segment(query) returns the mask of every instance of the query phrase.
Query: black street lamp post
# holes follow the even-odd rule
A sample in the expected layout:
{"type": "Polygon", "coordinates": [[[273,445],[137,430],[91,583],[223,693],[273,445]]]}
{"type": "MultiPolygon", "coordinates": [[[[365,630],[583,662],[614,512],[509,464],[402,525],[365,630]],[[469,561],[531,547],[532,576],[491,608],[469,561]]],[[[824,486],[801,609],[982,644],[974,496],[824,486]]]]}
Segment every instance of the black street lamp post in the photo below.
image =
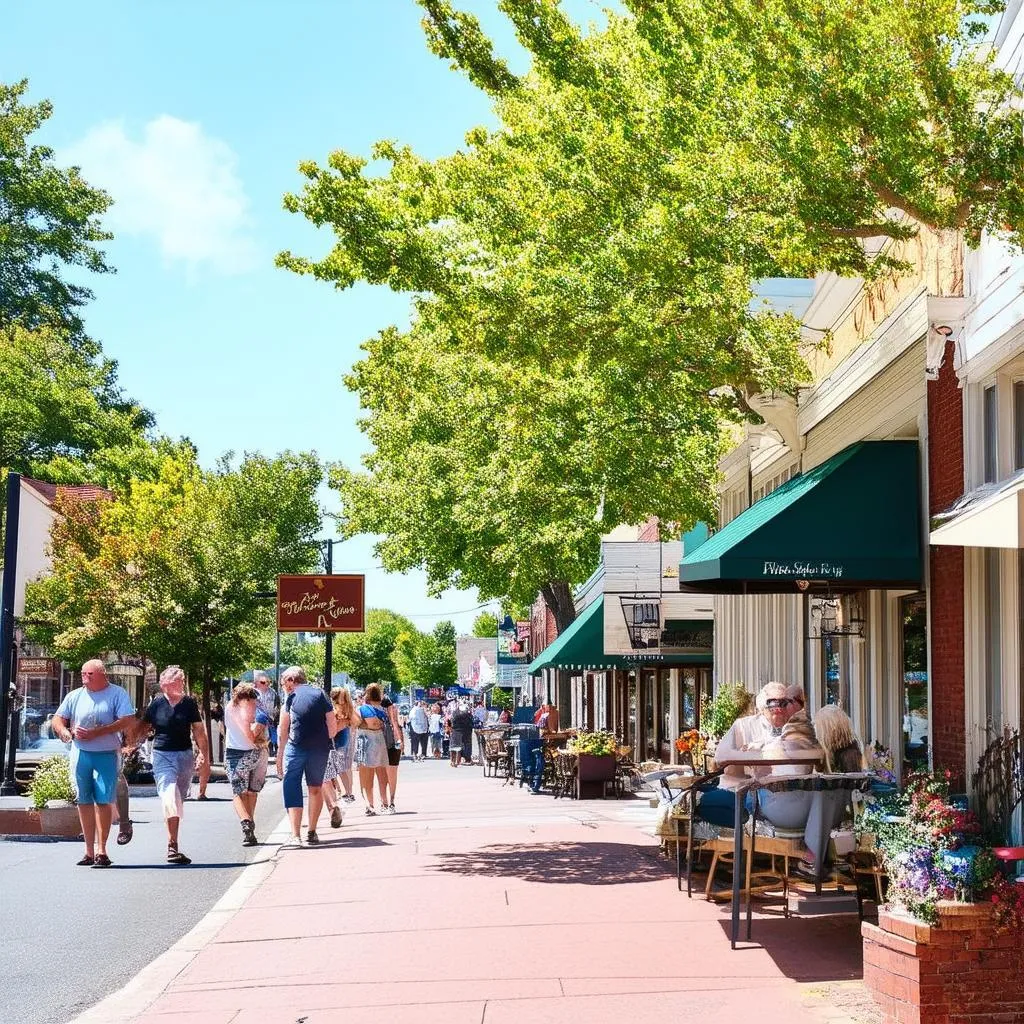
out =
{"type": "Polygon", "coordinates": [[[5,535],[2,590],[0,590],[0,756],[6,754],[0,795],[16,795],[14,776],[17,742],[17,704],[15,684],[14,603],[16,590],[21,478],[19,474],[10,471],[7,478],[5,535]]]}

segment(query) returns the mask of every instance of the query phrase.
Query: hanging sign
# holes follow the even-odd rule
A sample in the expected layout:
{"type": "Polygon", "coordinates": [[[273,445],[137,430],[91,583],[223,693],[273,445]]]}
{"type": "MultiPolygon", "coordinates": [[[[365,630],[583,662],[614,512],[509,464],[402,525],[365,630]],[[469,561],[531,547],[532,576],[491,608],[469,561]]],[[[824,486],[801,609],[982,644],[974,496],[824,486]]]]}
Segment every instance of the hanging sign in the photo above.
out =
{"type": "Polygon", "coordinates": [[[305,632],[324,633],[365,631],[365,575],[283,575],[278,577],[277,608],[277,627],[280,632],[305,632]]]}

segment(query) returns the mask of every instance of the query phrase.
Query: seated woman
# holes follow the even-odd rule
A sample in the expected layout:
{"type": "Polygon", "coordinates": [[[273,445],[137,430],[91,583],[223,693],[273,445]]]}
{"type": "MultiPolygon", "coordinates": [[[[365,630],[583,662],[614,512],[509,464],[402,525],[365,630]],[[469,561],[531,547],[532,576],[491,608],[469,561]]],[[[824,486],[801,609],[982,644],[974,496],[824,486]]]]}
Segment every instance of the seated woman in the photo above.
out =
{"type": "MultiPolygon", "coordinates": [[[[805,790],[780,791],[762,790],[759,794],[759,810],[761,817],[777,828],[791,830],[803,828],[807,822],[812,800],[812,793],[805,790]]],[[[762,750],[764,757],[771,759],[777,759],[814,752],[818,749],[814,728],[803,711],[798,711],[783,727],[780,735],[767,741],[762,750]]],[[[813,763],[774,766],[773,775],[807,775],[813,771],[813,763]]],[[[747,793],[747,810],[753,809],[753,794],[747,793]]]]}

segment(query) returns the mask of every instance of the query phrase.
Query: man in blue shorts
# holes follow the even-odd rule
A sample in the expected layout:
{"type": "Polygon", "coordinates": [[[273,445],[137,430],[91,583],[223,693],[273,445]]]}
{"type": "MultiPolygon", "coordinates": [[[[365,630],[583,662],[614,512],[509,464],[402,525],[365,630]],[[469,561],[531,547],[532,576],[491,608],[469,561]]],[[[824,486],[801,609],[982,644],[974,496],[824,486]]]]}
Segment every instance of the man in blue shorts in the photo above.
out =
{"type": "Polygon", "coordinates": [[[116,796],[122,733],[135,725],[134,709],[126,691],[108,682],[102,660],[95,659],[84,663],[81,672],[83,685],[66,696],[54,716],[51,723],[54,734],[64,742],[71,742],[70,767],[85,844],[85,855],[77,865],[104,868],[112,866],[105,849],[112,822],[112,809],[116,796]]]}

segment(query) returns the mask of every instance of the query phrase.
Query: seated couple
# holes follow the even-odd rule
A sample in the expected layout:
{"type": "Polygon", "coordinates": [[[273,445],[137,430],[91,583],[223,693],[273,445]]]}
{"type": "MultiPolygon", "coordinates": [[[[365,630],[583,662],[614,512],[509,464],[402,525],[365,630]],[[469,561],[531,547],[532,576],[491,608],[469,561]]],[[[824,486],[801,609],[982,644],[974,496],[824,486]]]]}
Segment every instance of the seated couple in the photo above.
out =
{"type": "MultiPolygon", "coordinates": [[[[773,773],[773,767],[730,765],[730,761],[752,751],[759,751],[768,759],[819,752],[827,772],[844,773],[861,771],[863,766],[862,750],[853,734],[850,718],[837,706],[825,706],[818,711],[812,724],[805,711],[805,697],[802,687],[770,682],[762,688],[756,698],[757,714],[738,719],[719,743],[715,751],[716,762],[723,770],[719,788],[703,793],[700,804],[700,816],[716,825],[732,828],[735,818],[735,789],[750,777],[765,776],[773,773]]],[[[805,840],[811,855],[822,856],[822,834],[826,838],[845,808],[846,792],[825,793],[797,790],[777,792],[762,790],[759,794],[759,814],[778,829],[805,830],[805,840]]],[[[809,765],[774,769],[778,774],[809,774],[813,768],[809,765]]],[[[754,793],[747,792],[745,810],[752,810],[754,793]]]]}

